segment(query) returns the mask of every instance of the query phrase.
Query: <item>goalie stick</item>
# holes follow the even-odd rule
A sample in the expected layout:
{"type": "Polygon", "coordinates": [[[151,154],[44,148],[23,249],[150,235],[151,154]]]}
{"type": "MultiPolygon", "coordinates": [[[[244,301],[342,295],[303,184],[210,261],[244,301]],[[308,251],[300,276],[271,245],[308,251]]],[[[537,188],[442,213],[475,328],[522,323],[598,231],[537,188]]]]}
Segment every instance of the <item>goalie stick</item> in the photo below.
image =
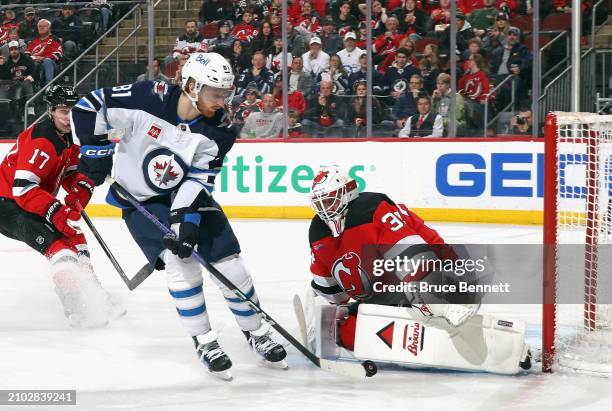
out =
{"type": "MultiPolygon", "coordinates": [[[[370,361],[365,361],[361,363],[355,363],[327,360],[318,357],[309,350],[279,324],[257,304],[252,301],[249,297],[238,288],[222,273],[204,259],[197,251],[193,251],[192,256],[216,278],[239,298],[250,306],[254,311],[258,313],[281,335],[314,364],[321,369],[347,376],[355,378],[359,378],[370,377],[376,374],[377,370],[376,365],[370,361]]],[[[131,204],[141,213],[159,228],[165,234],[175,235],[175,233],[150,212],[135,198],[131,194],[112,178],[108,176],[107,181],[115,191],[131,204]]]]}
{"type": "Polygon", "coordinates": [[[83,219],[102,248],[117,272],[130,291],[132,291],[148,278],[150,274],[154,271],[154,267],[148,263],[143,266],[132,278],[133,279],[128,278],[116,259],[89,217],[79,204],[79,210],[83,219]]]}

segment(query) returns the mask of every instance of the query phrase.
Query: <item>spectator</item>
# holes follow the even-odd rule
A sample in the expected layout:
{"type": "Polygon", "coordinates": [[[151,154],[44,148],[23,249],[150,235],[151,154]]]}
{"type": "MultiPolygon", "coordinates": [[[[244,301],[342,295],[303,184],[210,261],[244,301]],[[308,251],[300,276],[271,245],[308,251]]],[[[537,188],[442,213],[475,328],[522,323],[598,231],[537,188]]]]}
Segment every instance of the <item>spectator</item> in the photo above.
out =
{"type": "Polygon", "coordinates": [[[431,95],[436,87],[436,80],[441,71],[439,65],[438,46],[435,44],[427,44],[424,49],[423,56],[419,63],[420,73],[424,80],[424,88],[429,96],[431,95]]]}
{"type": "Polygon", "coordinates": [[[218,33],[216,37],[209,42],[209,50],[217,52],[226,52],[223,50],[231,50],[235,38],[230,34],[231,30],[231,23],[227,20],[220,20],[218,23],[218,33]]]}
{"type": "Polygon", "coordinates": [[[233,118],[233,123],[239,126],[243,126],[251,113],[261,111],[262,107],[262,102],[259,98],[258,90],[254,87],[248,87],[245,93],[245,100],[240,103],[236,109],[233,118]]]}
{"type": "MultiPolygon", "coordinates": [[[[497,83],[507,76],[512,75],[516,76],[514,80],[517,93],[516,95],[517,101],[521,101],[527,98],[527,92],[531,82],[532,60],[532,54],[528,47],[520,43],[520,30],[515,27],[511,27],[508,32],[506,45],[498,47],[493,53],[490,64],[490,71],[497,83]]],[[[498,107],[502,107],[506,106],[511,94],[511,84],[505,83],[509,85],[501,89],[498,98],[498,107]]]]}
{"type": "Polygon", "coordinates": [[[468,48],[463,51],[461,58],[463,61],[463,73],[467,72],[469,69],[469,57],[475,54],[479,54],[484,57],[485,53],[482,47],[482,42],[479,37],[475,37],[468,42],[468,48]]]}
{"type": "Polygon", "coordinates": [[[247,8],[242,15],[242,22],[235,25],[231,33],[233,37],[245,43],[250,43],[257,35],[259,31],[258,27],[253,23],[254,16],[253,15],[253,9],[247,8]]]}
{"type": "Polygon", "coordinates": [[[234,14],[234,9],[233,2],[228,0],[204,0],[201,7],[198,15],[199,21],[203,24],[207,24],[212,23],[226,19],[234,14]]]}
{"type": "Polygon", "coordinates": [[[164,62],[165,65],[171,64],[172,62],[177,60],[181,56],[188,56],[192,53],[197,51],[200,48],[204,38],[198,30],[196,20],[188,20],[185,24],[185,33],[177,37],[175,41],[175,45],[173,50],[173,54],[167,57],[164,62]]]}
{"type": "Polygon", "coordinates": [[[302,131],[302,126],[300,122],[299,122],[301,117],[300,113],[296,110],[290,109],[288,113],[288,138],[302,138],[306,137],[302,131]]]}
{"type": "Polygon", "coordinates": [[[460,78],[458,86],[458,92],[462,94],[465,98],[466,117],[468,120],[468,128],[473,128],[475,132],[482,131],[484,123],[484,108],[483,104],[487,101],[491,87],[488,77],[484,71],[485,65],[484,59],[479,53],[469,57],[469,71],[460,78]]]}
{"type": "Polygon", "coordinates": [[[29,54],[36,64],[36,71],[43,71],[44,84],[46,84],[54,78],[57,64],[63,57],[63,49],[61,44],[58,39],[53,36],[51,32],[51,23],[45,19],[41,19],[38,23],[38,37],[29,43],[26,53],[29,54]]]}
{"type": "Polygon", "coordinates": [[[299,18],[295,20],[295,25],[299,27],[307,33],[315,34],[319,32],[320,28],[320,15],[313,10],[313,6],[309,1],[305,1],[302,6],[301,14],[299,18]]]}
{"type": "Polygon", "coordinates": [[[387,31],[374,40],[372,48],[374,54],[374,64],[378,64],[385,59],[386,55],[395,51],[400,47],[400,42],[406,35],[398,31],[399,23],[397,18],[392,16],[387,19],[386,26],[387,31]]]}
{"type": "MultiPolygon", "coordinates": [[[[384,33],[386,20],[388,19],[387,8],[383,7],[381,0],[374,0],[372,3],[372,36],[376,37],[384,33]]],[[[362,3],[358,5],[360,13],[365,17],[367,12],[367,7],[366,3],[362,3]]]]}
{"type": "MultiPolygon", "coordinates": [[[[415,67],[418,66],[418,61],[416,57],[416,49],[415,42],[408,37],[404,37],[400,42],[400,48],[406,49],[409,53],[408,59],[415,67]]],[[[395,62],[396,51],[392,51],[386,55],[385,59],[378,65],[378,70],[382,73],[395,62]]]]}
{"type": "Polygon", "coordinates": [[[100,14],[100,26],[99,28],[100,34],[104,33],[108,30],[112,16],[111,5],[107,4],[107,0],[93,0],[91,6],[91,7],[99,10],[100,14]]]}
{"type": "MultiPolygon", "coordinates": [[[[448,130],[450,117],[449,112],[451,100],[451,78],[449,74],[441,73],[437,79],[437,87],[433,92],[432,98],[433,102],[432,112],[433,112],[442,116],[445,133],[443,134],[448,135],[448,130]]],[[[460,93],[456,93],[455,106],[455,118],[457,126],[457,135],[461,135],[466,125],[465,111],[463,97],[460,93]]]]}
{"type": "Polygon", "coordinates": [[[308,100],[307,108],[302,125],[307,132],[316,137],[322,132],[324,136],[335,137],[340,137],[344,136],[343,128],[344,124],[343,118],[345,117],[342,109],[343,105],[339,102],[339,98],[331,93],[333,85],[330,81],[321,81],[320,86],[319,95],[314,95],[308,100]]]}
{"type": "Polygon", "coordinates": [[[401,96],[396,102],[393,107],[393,112],[396,118],[396,127],[401,130],[405,125],[405,123],[409,117],[417,113],[418,109],[417,104],[419,96],[427,94],[423,88],[423,78],[418,74],[414,74],[410,79],[409,90],[401,95],[401,96]]]}
{"type": "Polygon", "coordinates": [[[266,19],[262,24],[260,30],[251,43],[251,52],[261,51],[266,53],[274,44],[274,35],[272,31],[272,27],[271,23],[266,19]]]}
{"type": "Polygon", "coordinates": [[[183,84],[182,83],[182,69],[188,59],[188,56],[186,56],[180,55],[178,59],[178,66],[173,79],[171,80],[172,84],[179,85],[183,84]]]}
{"type": "Polygon", "coordinates": [[[2,23],[3,28],[7,31],[11,30],[13,28],[19,28],[19,24],[16,18],[15,12],[11,9],[6,9],[4,12],[4,17],[2,23]]]}
{"type": "Polygon", "coordinates": [[[416,40],[425,35],[426,28],[426,24],[428,20],[428,16],[421,10],[417,6],[417,0],[406,0],[402,8],[397,17],[399,22],[399,30],[409,36],[412,40],[416,40]]]}
{"type": "Polygon", "coordinates": [[[365,52],[356,46],[356,36],[354,32],[347,32],[344,37],[344,46],[346,47],[337,53],[341,60],[343,66],[349,74],[358,71],[360,67],[359,62],[359,58],[365,52]]]}
{"type": "MultiPolygon", "coordinates": [[[[153,68],[154,76],[152,80],[157,81],[162,81],[167,83],[171,83],[170,82],[169,78],[163,74],[160,70],[160,65],[161,63],[159,58],[153,58],[153,68]]],[[[149,80],[148,73],[149,67],[147,64],[147,71],[137,77],[136,82],[149,80]]]]}
{"type": "Polygon", "coordinates": [[[475,34],[480,37],[482,37],[495,25],[497,16],[498,16],[499,12],[495,5],[495,0],[483,0],[483,7],[475,10],[469,15],[468,20],[474,29],[475,34]]]}
{"type": "Polygon", "coordinates": [[[321,41],[319,37],[311,37],[309,44],[310,50],[302,55],[304,70],[307,74],[310,74],[313,78],[319,75],[321,72],[329,67],[329,62],[330,58],[328,54],[321,50],[321,41]]]}
{"type": "Polygon", "coordinates": [[[251,62],[253,67],[243,70],[240,74],[237,81],[237,96],[243,97],[248,86],[253,84],[262,95],[271,92],[273,84],[273,73],[265,67],[266,61],[266,57],[263,52],[258,51],[253,54],[251,62]]]}
{"type": "Polygon", "coordinates": [[[270,21],[272,25],[272,29],[275,37],[282,37],[282,27],[280,10],[276,11],[276,9],[270,16],[270,21]]]}
{"type": "Polygon", "coordinates": [[[17,41],[13,40],[8,43],[9,53],[8,60],[0,55],[0,94],[0,99],[8,99],[12,100],[13,109],[15,114],[20,112],[26,100],[33,96],[33,85],[35,73],[34,61],[28,56],[21,52],[17,41]]]}
{"type": "Polygon", "coordinates": [[[405,49],[399,49],[396,54],[395,62],[389,67],[385,71],[383,78],[385,90],[394,100],[394,102],[398,100],[403,93],[407,90],[411,77],[416,74],[420,74],[420,70],[412,64],[412,63],[409,59],[409,51],[405,49]]]}
{"type": "MultiPolygon", "coordinates": [[[[270,70],[275,74],[281,72],[284,59],[284,54],[282,46],[282,38],[276,37],[274,40],[273,46],[267,50],[266,67],[270,70]]],[[[287,64],[289,67],[292,63],[293,57],[291,52],[287,52],[287,64]]]]}
{"type": "MultiPolygon", "coordinates": [[[[347,125],[351,125],[353,129],[353,135],[356,137],[369,137],[363,133],[366,131],[367,119],[367,82],[362,80],[355,84],[355,96],[352,97],[348,105],[347,114],[347,125]]],[[[378,99],[373,96],[372,99],[372,114],[373,124],[379,124],[382,119],[382,115],[384,111],[382,105],[378,99]]]]}
{"type": "Polygon", "coordinates": [[[505,44],[509,28],[508,16],[504,13],[498,13],[495,26],[485,35],[483,42],[483,49],[489,53],[501,46],[505,44]]]}
{"type": "Polygon", "coordinates": [[[73,59],[78,53],[78,45],[82,36],[82,29],[83,23],[79,17],[74,14],[74,7],[70,4],[65,4],[62,9],[62,16],[52,22],[55,35],[61,39],[63,43],[62,44],[66,57],[73,59]]]}
{"type": "Polygon", "coordinates": [[[231,54],[232,65],[236,73],[239,73],[251,67],[251,58],[249,58],[249,54],[245,50],[242,41],[235,39],[232,45],[232,56],[231,54]]]}
{"type": "Polygon", "coordinates": [[[19,26],[19,37],[23,39],[24,41],[29,42],[33,40],[37,36],[38,30],[37,26],[38,22],[35,9],[32,7],[26,7],[24,11],[24,21],[21,22],[19,26]]]}
{"type": "MultiPolygon", "coordinates": [[[[304,96],[301,91],[297,90],[289,91],[288,98],[288,109],[298,111],[301,117],[305,113],[306,107],[306,101],[304,96]]],[[[279,111],[283,111],[282,76],[280,75],[276,77],[273,90],[273,95],[276,101],[276,106],[279,111]]]]}
{"type": "Polygon", "coordinates": [[[327,0],[314,0],[310,1],[293,1],[293,4],[288,11],[290,18],[294,20],[298,18],[302,13],[303,9],[307,2],[311,10],[314,10],[317,15],[322,16],[326,14],[327,0]]]}
{"type": "Polygon", "coordinates": [[[347,31],[353,31],[357,29],[359,22],[355,16],[351,14],[351,3],[348,1],[343,1],[340,3],[338,15],[334,19],[336,29],[338,32],[347,31]]]}
{"type": "MultiPolygon", "coordinates": [[[[456,36],[457,50],[462,53],[467,47],[470,39],[474,38],[475,34],[469,22],[466,21],[465,15],[461,12],[457,10],[457,25],[456,23],[457,31],[456,36]]],[[[445,54],[448,54],[450,49],[450,24],[441,34],[441,42],[440,42],[444,49],[445,54]]]]}
{"type": "Polygon", "coordinates": [[[287,28],[287,39],[288,51],[292,53],[293,56],[302,56],[306,51],[306,44],[303,36],[297,31],[293,25],[293,24],[290,20],[285,23],[287,28]]]}
{"type": "Polygon", "coordinates": [[[9,42],[17,41],[20,52],[25,52],[27,49],[27,44],[24,40],[19,38],[18,32],[18,28],[12,28],[9,32],[8,40],[0,49],[0,55],[4,56],[6,61],[9,57],[9,42]]]}
{"type": "MultiPolygon", "coordinates": [[[[363,51],[359,59],[359,67],[358,71],[352,73],[349,77],[349,91],[354,92],[356,86],[358,82],[367,79],[367,54],[363,51]]],[[[377,70],[372,70],[372,93],[379,96],[383,94],[383,84],[384,82],[382,74],[377,70]]]]}
{"type": "Polygon", "coordinates": [[[335,95],[343,95],[347,94],[348,84],[348,74],[342,65],[342,61],[338,55],[332,55],[330,58],[330,62],[329,67],[319,74],[317,78],[317,83],[324,81],[331,81],[333,85],[332,92],[335,95]]]}
{"type": "Polygon", "coordinates": [[[241,138],[277,138],[283,129],[283,113],[276,110],[275,99],[271,94],[265,94],[262,100],[262,111],[251,113],[248,117],[241,131],[241,138]]]}
{"type": "Polygon", "coordinates": [[[429,28],[430,31],[441,31],[446,27],[436,27],[439,26],[445,26],[450,24],[451,12],[451,7],[450,0],[440,0],[437,8],[433,9],[430,15],[430,19],[429,28]]]}
{"type": "Polygon", "coordinates": [[[322,20],[322,28],[320,36],[322,43],[322,47],[325,52],[330,55],[335,54],[342,49],[342,39],[339,35],[335,30],[334,23],[332,19],[327,17],[322,20]]]}
{"type": "Polygon", "coordinates": [[[291,69],[289,72],[289,85],[288,83],[289,92],[293,92],[297,90],[301,92],[307,100],[310,97],[312,90],[314,80],[310,74],[306,73],[303,69],[303,62],[302,57],[296,56],[293,60],[291,65],[291,69]]]}
{"type": "Polygon", "coordinates": [[[408,118],[403,129],[398,134],[399,137],[443,137],[443,120],[441,115],[431,112],[431,102],[429,96],[423,95],[418,98],[418,115],[414,115],[408,118]]]}
{"type": "Polygon", "coordinates": [[[512,117],[510,124],[510,129],[509,133],[515,135],[532,135],[532,114],[531,109],[525,107],[520,109],[518,115],[512,117]]]}

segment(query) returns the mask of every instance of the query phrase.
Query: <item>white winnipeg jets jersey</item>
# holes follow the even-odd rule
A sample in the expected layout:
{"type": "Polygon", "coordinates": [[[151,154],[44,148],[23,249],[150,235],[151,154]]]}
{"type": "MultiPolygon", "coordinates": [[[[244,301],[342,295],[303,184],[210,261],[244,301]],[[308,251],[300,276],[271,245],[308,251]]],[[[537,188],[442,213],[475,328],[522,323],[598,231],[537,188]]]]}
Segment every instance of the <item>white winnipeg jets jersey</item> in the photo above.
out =
{"type": "Polygon", "coordinates": [[[110,139],[115,138],[121,140],[116,148],[114,171],[113,175],[116,181],[124,187],[140,201],[177,191],[180,185],[187,182],[194,183],[209,194],[213,191],[215,176],[220,172],[223,159],[235,141],[236,134],[221,111],[212,119],[200,117],[190,121],[182,121],[176,114],[178,99],[181,92],[179,86],[170,86],[165,83],[145,81],[123,86],[95,90],[85,97],[75,106],[75,110],[90,112],[89,122],[82,120],[83,116],[73,116],[73,130],[78,138],[108,134],[110,139]]]}

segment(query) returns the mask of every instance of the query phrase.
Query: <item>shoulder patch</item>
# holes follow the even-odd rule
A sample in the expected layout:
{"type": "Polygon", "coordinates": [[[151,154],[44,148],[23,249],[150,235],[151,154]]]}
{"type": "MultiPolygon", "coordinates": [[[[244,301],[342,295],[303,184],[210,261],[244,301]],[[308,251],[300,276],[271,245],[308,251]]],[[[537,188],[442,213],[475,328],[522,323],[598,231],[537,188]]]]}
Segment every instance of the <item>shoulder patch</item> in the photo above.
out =
{"type": "Polygon", "coordinates": [[[163,81],[157,81],[153,82],[153,93],[157,95],[160,99],[162,102],[167,94],[168,94],[169,88],[167,83],[163,81]]]}

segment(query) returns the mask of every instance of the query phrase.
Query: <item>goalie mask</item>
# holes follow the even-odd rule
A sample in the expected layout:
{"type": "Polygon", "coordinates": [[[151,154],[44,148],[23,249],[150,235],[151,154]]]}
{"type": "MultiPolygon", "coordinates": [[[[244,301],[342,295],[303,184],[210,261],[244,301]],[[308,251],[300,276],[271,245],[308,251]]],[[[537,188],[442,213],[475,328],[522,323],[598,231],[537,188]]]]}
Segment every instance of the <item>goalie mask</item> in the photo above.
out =
{"type": "Polygon", "coordinates": [[[313,181],[310,198],[311,206],[317,214],[329,227],[334,237],[339,237],[344,230],[345,224],[345,219],[348,209],[348,204],[358,196],[356,181],[348,176],[342,169],[336,166],[327,166],[320,169],[313,181]]]}

